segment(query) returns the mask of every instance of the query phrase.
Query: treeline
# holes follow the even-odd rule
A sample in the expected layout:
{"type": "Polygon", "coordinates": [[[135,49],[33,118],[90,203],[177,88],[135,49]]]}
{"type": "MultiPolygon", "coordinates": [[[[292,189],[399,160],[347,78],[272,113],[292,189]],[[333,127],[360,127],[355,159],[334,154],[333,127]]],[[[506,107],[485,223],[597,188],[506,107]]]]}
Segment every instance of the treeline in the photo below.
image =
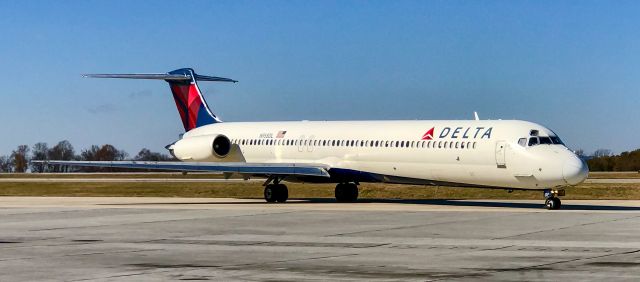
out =
{"type": "Polygon", "coordinates": [[[618,155],[614,155],[608,150],[600,149],[595,152],[593,156],[588,159],[587,161],[590,171],[640,171],[640,149],[628,152],[623,152],[618,155]]]}
{"type": "MultiPolygon", "coordinates": [[[[83,149],[78,155],[69,141],[64,140],[59,142],[54,147],[49,147],[47,143],[41,142],[34,144],[31,148],[27,145],[20,145],[7,156],[0,156],[0,172],[6,172],[23,173],[29,170],[34,173],[51,172],[103,172],[126,171],[131,171],[133,170],[122,169],[87,167],[72,167],[66,166],[48,165],[37,163],[30,163],[31,160],[70,160],[93,161],[116,161],[127,160],[129,155],[124,150],[120,150],[109,144],[101,145],[103,146],[93,145],[87,149],[83,149]]],[[[132,159],[138,161],[171,161],[175,160],[172,156],[152,151],[143,147],[132,159]]]]}

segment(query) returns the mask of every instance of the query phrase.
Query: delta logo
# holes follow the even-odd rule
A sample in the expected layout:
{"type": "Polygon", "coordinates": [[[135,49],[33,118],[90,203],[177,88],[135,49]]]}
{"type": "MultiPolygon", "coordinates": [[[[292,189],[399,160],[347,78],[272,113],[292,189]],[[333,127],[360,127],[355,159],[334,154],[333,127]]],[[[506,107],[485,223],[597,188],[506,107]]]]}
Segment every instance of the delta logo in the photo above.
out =
{"type": "Polygon", "coordinates": [[[433,127],[429,130],[423,135],[421,140],[433,140],[434,128],[435,127],[433,127]]]}
{"type": "MultiPolygon", "coordinates": [[[[490,139],[492,132],[492,127],[484,128],[486,127],[465,127],[467,128],[461,127],[452,128],[450,127],[444,127],[437,138],[446,138],[459,139],[457,138],[466,139],[490,139]]],[[[433,140],[435,136],[434,135],[435,127],[433,127],[423,134],[421,140],[433,140]]]]}

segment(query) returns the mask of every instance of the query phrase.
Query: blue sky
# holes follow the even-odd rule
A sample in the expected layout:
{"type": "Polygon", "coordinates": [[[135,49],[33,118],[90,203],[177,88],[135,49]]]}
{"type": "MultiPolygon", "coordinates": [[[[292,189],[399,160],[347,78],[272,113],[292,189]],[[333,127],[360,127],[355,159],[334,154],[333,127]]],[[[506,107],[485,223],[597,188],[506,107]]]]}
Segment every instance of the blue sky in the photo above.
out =
{"type": "Polygon", "coordinates": [[[207,1],[0,1],[0,96],[0,133],[0,154],[7,154],[18,145],[69,139],[78,151],[93,144],[110,143],[134,155],[141,147],[163,152],[163,146],[177,139],[183,128],[165,82],[83,79],[80,73],[107,72],[164,72],[183,67],[193,67],[198,73],[238,79],[238,84],[200,83],[213,110],[225,121],[381,119],[469,119],[476,110],[483,119],[521,119],[541,123],[555,130],[570,147],[591,151],[603,147],[617,152],[640,148],[640,3],[631,1],[207,1]]]}

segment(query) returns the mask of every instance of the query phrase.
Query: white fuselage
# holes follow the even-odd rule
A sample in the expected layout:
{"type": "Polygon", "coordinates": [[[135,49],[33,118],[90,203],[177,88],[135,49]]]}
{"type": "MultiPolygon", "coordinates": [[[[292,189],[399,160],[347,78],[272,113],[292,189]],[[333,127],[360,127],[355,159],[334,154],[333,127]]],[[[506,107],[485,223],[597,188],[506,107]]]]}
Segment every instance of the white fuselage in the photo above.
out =
{"type": "Polygon", "coordinates": [[[185,133],[182,139],[172,145],[172,154],[182,161],[193,162],[213,161],[259,163],[297,163],[326,165],[332,175],[341,175],[336,181],[376,181],[396,183],[437,184],[484,187],[531,189],[545,189],[580,183],[585,179],[588,171],[584,162],[562,144],[553,131],[534,123],[514,120],[465,120],[425,121],[310,121],[288,122],[241,122],[219,123],[200,127],[185,133]],[[229,156],[219,157],[212,150],[212,141],[220,135],[226,136],[233,144],[229,156]],[[544,142],[553,137],[554,143],[530,145],[529,138],[544,142]]]}

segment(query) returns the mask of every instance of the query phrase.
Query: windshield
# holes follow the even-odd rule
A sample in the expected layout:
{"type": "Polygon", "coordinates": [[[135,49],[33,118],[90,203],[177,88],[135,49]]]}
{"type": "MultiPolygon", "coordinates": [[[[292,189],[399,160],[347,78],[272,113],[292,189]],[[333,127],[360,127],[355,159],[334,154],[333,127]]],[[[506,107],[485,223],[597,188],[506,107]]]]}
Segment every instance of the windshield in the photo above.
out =
{"type": "Polygon", "coordinates": [[[540,143],[541,144],[552,144],[551,138],[547,137],[539,137],[540,143]]]}
{"type": "Polygon", "coordinates": [[[543,145],[549,145],[553,144],[564,145],[558,136],[548,136],[550,137],[545,136],[541,136],[539,137],[530,137],[528,142],[528,146],[543,145]]]}
{"type": "Polygon", "coordinates": [[[564,145],[564,144],[559,137],[555,136],[550,136],[551,140],[552,140],[553,144],[557,144],[564,145]]]}

